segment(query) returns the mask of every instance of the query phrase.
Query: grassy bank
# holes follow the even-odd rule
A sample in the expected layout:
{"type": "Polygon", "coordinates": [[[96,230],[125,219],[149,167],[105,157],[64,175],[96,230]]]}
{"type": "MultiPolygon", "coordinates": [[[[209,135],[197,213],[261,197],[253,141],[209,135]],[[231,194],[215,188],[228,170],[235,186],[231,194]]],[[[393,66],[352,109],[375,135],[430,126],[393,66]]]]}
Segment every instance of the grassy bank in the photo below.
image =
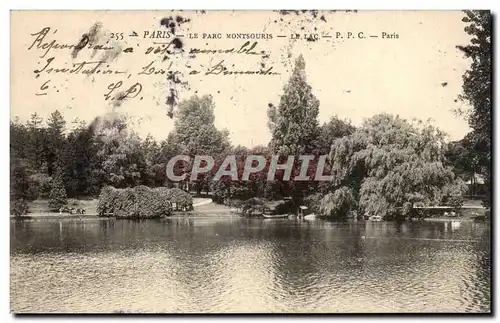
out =
{"type": "MultiPolygon", "coordinates": [[[[71,216],[71,214],[67,213],[52,212],[48,206],[49,199],[41,199],[28,202],[29,212],[26,216],[51,216],[71,216]]],[[[86,216],[96,216],[97,212],[97,207],[98,199],[68,199],[68,207],[76,208],[80,208],[85,210],[86,216]]],[[[72,216],[77,216],[76,214],[72,216]]]]}
{"type": "MultiPolygon", "coordinates": [[[[97,217],[97,209],[98,199],[68,199],[68,207],[79,208],[83,208],[87,214],[84,215],[54,212],[50,211],[48,205],[49,199],[40,199],[28,202],[29,209],[29,213],[22,217],[25,218],[35,217],[52,218],[62,218],[97,217]]],[[[173,215],[178,215],[197,214],[206,212],[210,214],[217,214],[226,213],[229,208],[225,207],[214,208],[213,203],[207,204],[209,199],[205,198],[193,198],[193,203],[195,207],[195,211],[189,212],[173,212],[173,215]],[[200,203],[199,207],[195,206],[200,203]]],[[[15,217],[12,214],[11,217],[15,217]]]]}

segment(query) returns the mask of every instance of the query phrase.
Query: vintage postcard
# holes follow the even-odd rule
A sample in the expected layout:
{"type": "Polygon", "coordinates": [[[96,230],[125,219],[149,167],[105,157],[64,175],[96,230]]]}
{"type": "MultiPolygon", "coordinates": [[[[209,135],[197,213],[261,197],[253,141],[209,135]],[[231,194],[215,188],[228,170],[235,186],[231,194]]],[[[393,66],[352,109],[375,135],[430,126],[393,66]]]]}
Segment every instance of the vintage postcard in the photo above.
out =
{"type": "Polygon", "coordinates": [[[11,11],[10,196],[10,308],[12,313],[444,313],[491,313],[491,59],[491,15],[489,11],[364,11],[353,10],[199,11],[11,11]]]}

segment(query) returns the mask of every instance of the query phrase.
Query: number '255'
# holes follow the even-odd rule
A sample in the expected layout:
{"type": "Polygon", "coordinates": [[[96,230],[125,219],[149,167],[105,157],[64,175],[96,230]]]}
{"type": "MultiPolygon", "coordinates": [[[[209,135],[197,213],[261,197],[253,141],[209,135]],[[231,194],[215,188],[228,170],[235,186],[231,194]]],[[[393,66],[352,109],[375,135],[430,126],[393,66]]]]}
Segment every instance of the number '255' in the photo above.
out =
{"type": "Polygon", "coordinates": [[[119,40],[123,40],[124,36],[123,37],[123,32],[121,33],[111,33],[111,34],[110,38],[113,39],[119,40]]]}

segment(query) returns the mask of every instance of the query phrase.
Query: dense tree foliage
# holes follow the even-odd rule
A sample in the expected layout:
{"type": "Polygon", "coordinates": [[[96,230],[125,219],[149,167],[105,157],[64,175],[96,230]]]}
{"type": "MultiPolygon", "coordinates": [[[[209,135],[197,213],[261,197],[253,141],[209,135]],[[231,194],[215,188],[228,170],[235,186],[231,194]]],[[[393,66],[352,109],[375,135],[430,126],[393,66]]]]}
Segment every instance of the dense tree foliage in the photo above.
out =
{"type": "Polygon", "coordinates": [[[171,215],[172,209],[170,201],[163,196],[163,192],[141,185],[133,188],[116,189],[116,188],[109,186],[104,187],[101,192],[97,209],[99,216],[107,216],[112,215],[118,218],[131,218],[140,219],[165,217],[171,215]]]}
{"type": "MultiPolygon", "coordinates": [[[[298,157],[301,155],[311,155],[317,157],[320,152],[320,142],[321,130],[319,126],[318,117],[320,101],[313,95],[311,86],[307,83],[306,76],[305,62],[302,54],[296,60],[294,69],[290,78],[284,88],[284,92],[277,107],[272,104],[269,105],[268,112],[268,116],[269,120],[268,125],[272,136],[269,146],[273,155],[281,156],[279,163],[285,163],[289,156],[295,156],[294,171],[294,176],[299,174],[301,163],[298,157]]],[[[318,184],[314,180],[301,182],[291,181],[283,178],[283,172],[277,172],[278,177],[276,183],[273,185],[279,196],[291,196],[293,200],[299,203],[318,184]]],[[[311,164],[311,170],[315,167],[311,164]]]]}
{"type": "MultiPolygon", "coordinates": [[[[97,118],[89,124],[78,120],[73,121],[69,130],[63,116],[59,111],[54,111],[46,121],[36,113],[24,124],[15,118],[11,123],[11,214],[24,214],[28,211],[26,202],[39,198],[49,199],[51,210],[57,210],[64,205],[67,197],[98,196],[104,186],[109,185],[118,188],[126,188],[144,185],[150,187],[177,186],[166,178],[166,165],[171,158],[180,154],[187,154],[191,156],[198,154],[213,155],[230,151],[231,147],[226,130],[219,131],[215,128],[213,111],[214,105],[210,96],[195,97],[180,103],[175,128],[163,141],[157,142],[150,135],[143,139],[127,127],[127,119],[123,115],[112,113],[97,118]]],[[[175,200],[179,210],[189,210],[192,206],[192,196],[180,190],[170,192],[170,199],[175,200]]],[[[205,178],[200,177],[191,185],[197,189],[209,188],[209,177],[205,178]]]]}
{"type": "MultiPolygon", "coordinates": [[[[255,197],[262,197],[267,199],[271,199],[282,196],[277,196],[277,181],[267,181],[270,159],[270,151],[267,147],[257,146],[250,149],[242,146],[238,146],[223,154],[216,156],[215,165],[212,171],[211,178],[215,175],[220,166],[227,155],[234,155],[236,160],[236,166],[238,175],[238,179],[234,180],[229,176],[222,176],[218,181],[211,181],[211,188],[214,200],[220,203],[231,203],[232,200],[246,200],[255,197]],[[262,170],[249,174],[247,179],[243,180],[244,171],[247,160],[250,155],[257,156],[261,156],[266,160],[262,170]]],[[[256,167],[257,162],[253,161],[250,166],[256,167]]]]}
{"type": "Polygon", "coordinates": [[[446,161],[454,167],[455,174],[465,180],[470,179],[473,175],[479,171],[479,158],[478,153],[474,150],[473,143],[472,133],[469,133],[462,139],[458,141],[453,141],[448,143],[448,148],[445,152],[446,161]]]}
{"type": "Polygon", "coordinates": [[[355,127],[348,121],[342,120],[336,116],[332,116],[328,122],[323,124],[320,129],[320,135],[318,141],[318,147],[320,154],[329,154],[331,150],[331,146],[335,140],[351,134],[355,131],[355,127]]]}
{"type": "Polygon", "coordinates": [[[453,167],[454,172],[458,177],[471,184],[467,193],[471,195],[479,195],[488,192],[488,186],[484,187],[481,183],[477,183],[478,175],[484,175],[484,168],[481,167],[480,163],[480,154],[482,153],[476,150],[472,131],[461,140],[448,143],[448,148],[445,154],[447,164],[453,167]]]}
{"type": "Polygon", "coordinates": [[[352,134],[336,140],[332,146],[331,157],[334,176],[333,187],[334,192],[323,199],[322,208],[333,211],[344,210],[348,204],[361,211],[386,217],[407,216],[414,205],[438,205],[445,196],[462,193],[464,187],[462,181],[456,179],[451,167],[446,166],[444,158],[445,147],[444,134],[431,125],[420,122],[413,124],[403,119],[385,114],[380,114],[369,119],[352,134]],[[327,208],[325,204],[332,204],[327,208]]]}
{"type": "MultiPolygon", "coordinates": [[[[151,135],[141,139],[127,124],[127,120],[123,115],[112,113],[97,118],[88,124],[76,119],[69,128],[61,112],[56,111],[45,121],[35,113],[25,124],[16,119],[11,122],[11,214],[20,215],[28,212],[27,201],[48,197],[51,209],[56,210],[65,205],[67,198],[86,196],[99,196],[98,213],[103,216],[111,214],[120,217],[142,218],[168,216],[172,210],[189,211],[194,206],[190,191],[210,193],[215,202],[234,206],[249,214],[266,210],[274,203],[277,213],[295,212],[303,202],[320,215],[341,218],[357,212],[381,215],[387,218],[409,215],[414,206],[444,203],[457,208],[462,201],[457,196],[463,192],[463,181],[477,173],[484,173],[484,156],[478,146],[478,136],[474,131],[459,142],[446,143],[444,134],[432,125],[384,114],[374,116],[357,127],[335,116],[320,126],[318,120],[319,102],[313,95],[311,86],[307,84],[304,58],[300,56],[277,106],[270,105],[268,112],[271,140],[268,146],[246,147],[240,146],[232,147],[227,130],[220,130],[215,127],[214,103],[211,96],[194,96],[180,103],[175,115],[174,128],[164,140],[156,141],[151,135]],[[274,178],[267,178],[275,156],[280,158],[278,163],[283,164],[288,156],[295,156],[290,179],[285,179],[283,170],[278,170],[274,178]],[[183,182],[174,182],[167,178],[166,167],[171,158],[178,155],[188,155],[191,161],[175,163],[174,174],[187,173],[183,182]],[[191,172],[196,156],[210,156],[215,160],[212,169],[197,175],[191,172]],[[234,165],[237,170],[237,178],[227,175],[215,177],[229,154],[234,156],[234,165]],[[332,180],[318,181],[314,179],[317,169],[323,167],[325,175],[333,175],[332,180]],[[246,167],[257,167],[262,162],[262,168],[244,177],[246,167]],[[302,168],[302,161],[299,156],[310,155],[308,167],[302,168]],[[319,155],[329,155],[322,166],[319,161],[319,155]],[[263,157],[257,161],[247,158],[255,155],[263,157]],[[295,181],[296,176],[306,176],[305,180],[295,181]]],[[[207,166],[205,160],[199,166],[207,166]]]]}
{"type": "MultiPolygon", "coordinates": [[[[184,155],[191,156],[191,163],[195,155],[200,155],[215,156],[229,151],[230,147],[229,134],[227,130],[218,130],[214,125],[215,120],[214,111],[215,106],[211,96],[207,95],[201,97],[194,96],[187,100],[180,103],[176,112],[176,119],[171,138],[174,145],[179,149],[179,153],[184,155]]],[[[199,194],[204,189],[208,189],[210,184],[210,178],[209,174],[200,174],[192,183],[199,194]]],[[[187,171],[192,169],[192,163],[185,165],[187,171]]],[[[190,178],[190,171],[185,172],[189,175],[185,178],[190,178]]]]}
{"type": "Polygon", "coordinates": [[[305,61],[300,55],[295,62],[295,66],[289,81],[284,87],[284,91],[277,108],[271,103],[268,110],[269,123],[268,123],[272,136],[270,147],[272,152],[282,156],[317,153],[317,143],[320,132],[319,123],[317,119],[319,111],[319,102],[313,94],[311,86],[306,81],[305,61]]]}
{"type": "Polygon", "coordinates": [[[327,193],[326,195],[317,201],[317,209],[320,213],[330,217],[340,218],[345,217],[358,207],[358,201],[355,200],[353,191],[350,187],[343,186],[331,192],[327,193]]]}
{"type": "Polygon", "coordinates": [[[215,119],[214,112],[215,105],[211,96],[207,95],[200,97],[194,96],[187,100],[180,103],[176,113],[176,118],[173,134],[174,139],[180,147],[183,154],[190,155],[214,155],[226,151],[230,146],[228,134],[227,130],[218,130],[214,124],[215,119]]]}
{"type": "Polygon", "coordinates": [[[51,182],[51,190],[49,196],[49,201],[48,205],[51,211],[58,211],[62,207],[67,205],[67,197],[66,190],[62,178],[62,173],[58,170],[51,182]]]}
{"type": "Polygon", "coordinates": [[[163,198],[171,203],[173,209],[177,211],[189,211],[193,209],[193,199],[191,195],[187,192],[181,189],[177,188],[173,188],[169,189],[165,187],[158,187],[153,189],[160,194],[163,198]]]}
{"type": "Polygon", "coordinates": [[[18,216],[28,214],[28,206],[27,202],[29,197],[28,198],[29,186],[28,177],[26,173],[25,167],[22,163],[21,159],[14,155],[10,159],[10,199],[11,203],[10,206],[10,210],[11,214],[18,216]]]}
{"type": "Polygon", "coordinates": [[[112,185],[117,188],[132,187],[141,184],[141,173],[144,173],[145,163],[144,156],[140,154],[141,142],[139,137],[134,133],[127,130],[125,122],[121,120],[123,126],[110,125],[105,125],[98,134],[100,138],[100,145],[96,155],[102,166],[101,170],[106,176],[106,184],[112,185]]]}
{"type": "MultiPolygon", "coordinates": [[[[492,120],[491,116],[492,104],[492,48],[491,44],[492,26],[492,19],[491,12],[486,10],[467,10],[462,21],[466,23],[465,32],[471,36],[471,43],[465,46],[457,46],[471,61],[471,65],[468,71],[463,75],[463,93],[459,98],[471,104],[471,110],[467,113],[469,124],[472,129],[470,140],[477,157],[477,163],[480,168],[480,173],[484,174],[487,181],[487,187],[490,183],[491,173],[491,144],[492,130],[491,126],[492,120]]],[[[490,203],[490,193],[488,193],[488,197],[485,202],[488,206],[490,203]]]]}

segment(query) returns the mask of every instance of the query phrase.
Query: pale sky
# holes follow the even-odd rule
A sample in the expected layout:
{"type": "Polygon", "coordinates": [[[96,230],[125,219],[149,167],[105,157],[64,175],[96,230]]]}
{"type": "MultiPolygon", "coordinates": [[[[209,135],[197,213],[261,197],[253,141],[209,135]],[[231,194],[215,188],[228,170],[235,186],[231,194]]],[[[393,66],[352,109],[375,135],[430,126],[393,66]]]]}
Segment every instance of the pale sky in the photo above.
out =
{"type": "Polygon", "coordinates": [[[333,115],[350,120],[356,125],[377,113],[387,112],[407,118],[431,119],[453,140],[462,138],[469,130],[466,122],[453,114],[452,110],[464,107],[463,103],[454,101],[461,92],[462,75],[470,64],[454,46],[467,44],[469,39],[463,30],[462,13],[458,11],[378,11],[320,13],[315,17],[310,13],[284,15],[268,11],[228,11],[207,13],[159,11],[45,12],[12,12],[11,18],[11,115],[26,120],[34,111],[45,117],[58,108],[69,122],[77,117],[90,122],[94,117],[114,111],[128,114],[134,121],[133,128],[143,137],[149,133],[158,139],[165,139],[175,122],[168,117],[165,102],[169,87],[165,75],[139,75],[143,67],[152,62],[156,69],[167,69],[171,61],[173,70],[182,72],[186,86],[175,85],[181,100],[189,97],[196,91],[198,95],[211,94],[214,98],[216,127],[229,129],[232,143],[250,146],[269,143],[270,135],[267,125],[267,103],[278,104],[282,90],[290,75],[293,60],[301,54],[305,57],[308,82],[320,103],[319,119],[322,124],[333,115]],[[112,40],[106,45],[121,48],[134,47],[134,53],[122,53],[103,64],[126,73],[119,75],[72,75],[42,71],[37,79],[34,70],[43,68],[48,58],[55,57],[50,66],[56,68],[71,68],[72,63],[105,59],[101,50],[92,58],[92,49],[83,48],[76,58],[72,58],[71,49],[50,49],[45,58],[40,58],[46,50],[35,45],[28,50],[43,27],[51,27],[42,44],[54,40],[60,44],[77,44],[97,21],[102,25],[96,41],[102,45],[114,33],[123,33],[125,39],[112,40]],[[144,53],[155,41],[166,42],[173,40],[143,38],[144,32],[169,31],[159,23],[163,18],[178,15],[191,20],[177,27],[175,32],[182,35],[184,53],[163,60],[164,55],[144,53]],[[273,39],[259,40],[255,51],[265,50],[268,56],[236,54],[198,54],[192,58],[188,53],[190,49],[239,49],[247,40],[226,38],[226,33],[272,33],[273,39]],[[123,82],[123,91],[139,81],[143,91],[135,98],[125,100],[117,107],[105,99],[109,84],[123,82]],[[207,70],[223,60],[228,70],[260,70],[262,64],[281,75],[203,75],[207,70]],[[291,33],[332,35],[313,42],[303,39],[291,40],[291,33]],[[223,39],[201,39],[203,33],[220,33],[223,39]],[[382,32],[399,34],[397,39],[382,39],[382,32]],[[188,33],[199,33],[199,39],[188,39],[188,33]],[[193,68],[202,72],[197,75],[188,75],[193,68]],[[128,37],[135,30],[139,37],[128,37]],[[348,31],[352,33],[352,39],[346,39],[348,31]],[[361,31],[365,39],[356,38],[361,31]],[[345,38],[335,38],[336,32],[345,38]],[[39,89],[49,79],[45,89],[39,89]]]}

